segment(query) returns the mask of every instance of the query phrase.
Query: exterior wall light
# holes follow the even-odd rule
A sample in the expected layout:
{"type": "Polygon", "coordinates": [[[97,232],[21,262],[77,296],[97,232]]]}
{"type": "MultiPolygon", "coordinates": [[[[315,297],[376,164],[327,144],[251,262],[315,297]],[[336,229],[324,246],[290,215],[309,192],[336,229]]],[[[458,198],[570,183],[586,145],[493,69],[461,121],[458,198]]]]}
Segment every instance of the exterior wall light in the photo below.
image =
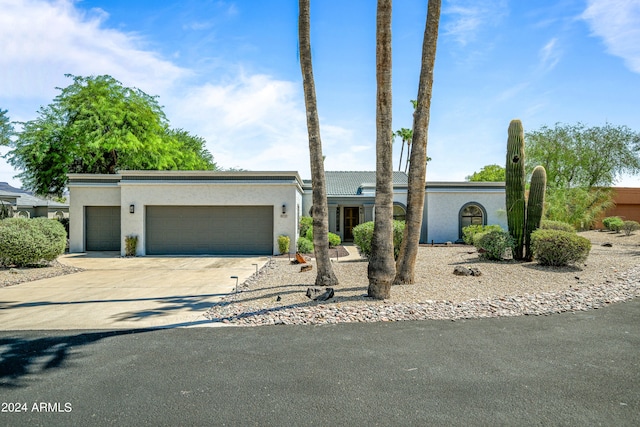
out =
{"type": "Polygon", "coordinates": [[[286,204],[283,204],[282,207],[282,214],[285,215],[286,213],[286,204]]]}
{"type": "Polygon", "coordinates": [[[129,213],[133,214],[135,211],[135,206],[134,204],[130,204],[129,209],[129,213]]]}

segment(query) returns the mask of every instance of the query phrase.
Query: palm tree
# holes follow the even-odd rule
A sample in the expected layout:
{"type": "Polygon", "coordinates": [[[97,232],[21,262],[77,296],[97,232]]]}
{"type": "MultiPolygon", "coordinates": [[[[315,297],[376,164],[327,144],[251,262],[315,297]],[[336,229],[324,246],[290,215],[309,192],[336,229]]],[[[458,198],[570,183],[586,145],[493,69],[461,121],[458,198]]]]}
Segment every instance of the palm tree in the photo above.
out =
{"type": "Polygon", "coordinates": [[[427,143],[430,109],[433,81],[433,75],[436,53],[441,4],[441,0],[429,0],[423,43],[421,71],[420,75],[416,110],[414,114],[412,147],[408,183],[407,210],[404,234],[400,252],[394,284],[409,284],[414,282],[414,273],[419,243],[424,206],[427,156],[427,143]]]}
{"type": "Polygon", "coordinates": [[[374,231],[371,248],[372,252],[368,267],[368,275],[369,281],[368,296],[377,299],[385,299],[390,297],[390,290],[395,274],[395,264],[393,250],[393,189],[392,176],[393,172],[392,157],[393,132],[392,127],[392,79],[391,19],[392,5],[392,0],[378,0],[377,7],[376,42],[376,73],[377,83],[376,116],[376,186],[374,231]]]}
{"type": "MultiPolygon", "coordinates": [[[[410,144],[412,137],[412,130],[407,128],[402,128],[395,132],[395,136],[401,137],[402,143],[399,164],[399,172],[401,169],[402,161],[405,142],[407,145],[407,160],[410,152],[409,150],[410,144]]],[[[405,167],[405,173],[406,171],[406,165],[405,167]]]]}
{"type": "Polygon", "coordinates": [[[325,178],[319,120],[317,110],[315,87],[313,75],[310,40],[310,0],[299,0],[299,38],[300,60],[304,91],[310,154],[310,162],[312,178],[312,207],[314,252],[317,266],[317,274],[315,284],[319,286],[334,286],[338,284],[338,280],[333,271],[329,255],[328,226],[328,210],[325,178]]]}

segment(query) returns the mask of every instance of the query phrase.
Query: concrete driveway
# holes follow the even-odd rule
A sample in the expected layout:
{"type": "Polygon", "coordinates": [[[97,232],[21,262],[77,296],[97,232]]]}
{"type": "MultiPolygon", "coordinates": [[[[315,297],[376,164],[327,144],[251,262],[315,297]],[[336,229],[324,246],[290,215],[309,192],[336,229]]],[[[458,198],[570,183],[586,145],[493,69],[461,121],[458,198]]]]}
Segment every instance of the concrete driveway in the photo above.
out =
{"type": "Polygon", "coordinates": [[[203,314],[211,305],[227,294],[235,291],[236,280],[229,277],[237,276],[240,284],[268,261],[268,257],[149,257],[121,258],[118,253],[95,253],[69,254],[58,259],[62,263],[85,269],[78,273],[25,283],[0,289],[0,328],[7,330],[111,329],[117,329],[194,326],[210,323],[203,314]]]}

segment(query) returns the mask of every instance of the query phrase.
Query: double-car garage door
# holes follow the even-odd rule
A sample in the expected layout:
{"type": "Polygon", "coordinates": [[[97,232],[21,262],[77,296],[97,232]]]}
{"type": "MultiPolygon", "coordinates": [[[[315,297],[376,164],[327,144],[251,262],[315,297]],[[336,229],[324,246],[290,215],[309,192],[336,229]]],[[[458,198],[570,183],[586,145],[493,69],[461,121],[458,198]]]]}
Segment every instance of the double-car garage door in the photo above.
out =
{"type": "Polygon", "coordinates": [[[204,254],[221,255],[271,255],[273,251],[273,206],[147,206],[145,214],[146,254],[151,255],[179,254],[192,255],[204,254]]]}
{"type": "MultiPolygon", "coordinates": [[[[273,206],[146,206],[145,214],[146,255],[271,255],[273,251],[273,206]]],[[[86,206],[85,213],[86,251],[121,251],[121,208],[117,206],[86,206]]]]}

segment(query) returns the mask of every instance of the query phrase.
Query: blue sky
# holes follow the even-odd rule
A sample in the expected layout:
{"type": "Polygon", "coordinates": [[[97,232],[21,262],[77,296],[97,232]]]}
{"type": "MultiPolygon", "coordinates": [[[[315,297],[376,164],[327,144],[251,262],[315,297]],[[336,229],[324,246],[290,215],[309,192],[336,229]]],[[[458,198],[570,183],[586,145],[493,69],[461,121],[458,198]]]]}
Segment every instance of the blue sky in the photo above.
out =
{"type": "MultiPolygon", "coordinates": [[[[239,1],[86,0],[82,1],[0,0],[0,105],[16,122],[34,119],[40,106],[48,104],[69,81],[63,74],[86,75],[110,74],[124,84],[158,96],[172,125],[203,137],[219,166],[259,170],[298,170],[303,178],[309,177],[308,144],[297,45],[297,0],[239,1]]],[[[559,122],[626,125],[640,132],[640,0],[540,0],[536,2],[508,0],[443,0],[430,123],[428,154],[432,158],[427,171],[429,181],[457,181],[490,163],[504,164],[507,126],[512,118],[522,119],[526,131],[559,122]]],[[[374,170],[375,162],[375,2],[371,0],[312,0],[311,12],[312,50],[326,170],[374,170]]],[[[394,129],[412,126],[412,107],[409,101],[416,98],[427,0],[396,0],[393,12],[393,61],[394,129]]],[[[13,170],[0,158],[0,180],[20,185],[13,170]]],[[[640,177],[625,177],[618,185],[640,186],[640,177]]],[[[394,168],[398,167],[400,140],[394,146],[394,168]]]]}

